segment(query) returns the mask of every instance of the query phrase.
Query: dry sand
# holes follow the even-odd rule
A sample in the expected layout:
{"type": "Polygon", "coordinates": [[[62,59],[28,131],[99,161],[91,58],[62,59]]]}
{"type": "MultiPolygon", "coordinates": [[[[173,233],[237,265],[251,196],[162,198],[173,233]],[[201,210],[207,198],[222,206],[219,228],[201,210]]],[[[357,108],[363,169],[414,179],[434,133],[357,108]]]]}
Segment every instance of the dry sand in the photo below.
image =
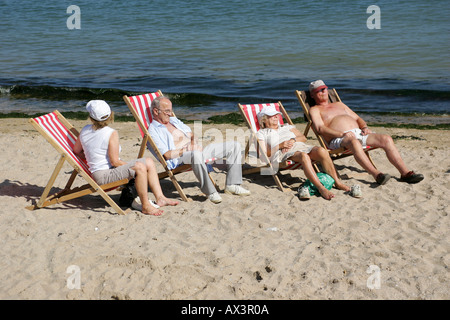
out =
{"type": "MultiPolygon", "coordinates": [[[[124,216],[116,215],[100,196],[92,195],[40,210],[30,211],[24,208],[40,196],[58,160],[58,153],[23,119],[1,119],[0,124],[1,139],[0,214],[0,299],[365,299],[449,299],[449,202],[448,193],[450,186],[449,131],[375,128],[377,132],[400,136],[395,142],[409,167],[425,175],[425,181],[414,185],[399,182],[396,170],[388,162],[382,150],[375,150],[371,154],[379,169],[394,176],[385,186],[376,186],[370,176],[362,171],[352,157],[335,162],[346,184],[361,184],[364,197],[358,200],[338,190],[334,199],[330,201],[317,197],[305,202],[297,199],[296,190],[305,179],[302,170],[285,172],[282,181],[290,192],[282,193],[277,189],[270,176],[253,175],[244,177],[244,186],[251,190],[252,196],[241,198],[223,193],[221,205],[212,204],[201,194],[192,171],[176,176],[192,202],[182,202],[176,207],[164,208],[164,215],[160,217],[145,216],[135,210],[124,216]],[[72,273],[74,265],[80,273],[72,273]],[[75,279],[80,279],[79,290],[75,279]]],[[[136,158],[140,141],[136,123],[114,123],[120,134],[123,160],[136,158]]],[[[160,181],[168,197],[180,198],[168,179],[160,181]]],[[[56,182],[56,187],[63,187],[71,171],[66,164],[56,182]]],[[[232,125],[203,126],[211,132],[240,128],[232,125]]],[[[225,173],[212,173],[220,187],[224,187],[225,173]]],[[[70,121],[79,129],[88,122],[70,121]]],[[[113,199],[118,200],[120,192],[111,192],[113,199]]],[[[206,134],[205,143],[215,134],[206,134]]],[[[318,144],[311,136],[309,143],[318,144]]]]}

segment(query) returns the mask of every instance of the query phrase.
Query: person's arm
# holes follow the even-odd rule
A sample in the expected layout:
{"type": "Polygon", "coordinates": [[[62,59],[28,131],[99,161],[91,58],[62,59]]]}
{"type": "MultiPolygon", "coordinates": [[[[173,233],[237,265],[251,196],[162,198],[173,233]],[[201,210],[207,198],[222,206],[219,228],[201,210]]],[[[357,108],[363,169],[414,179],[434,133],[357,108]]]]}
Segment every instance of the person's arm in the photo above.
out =
{"type": "Polygon", "coordinates": [[[366,122],[360,117],[355,113],[352,111],[350,112],[352,112],[356,115],[357,119],[356,120],[358,124],[358,126],[361,130],[363,135],[367,135],[367,134],[371,133],[371,131],[368,127],[366,122]]]}
{"type": "Polygon", "coordinates": [[[197,139],[195,138],[193,133],[191,132],[192,133],[188,133],[188,137],[190,134],[190,144],[188,144],[188,151],[192,151],[194,150],[198,151],[202,151],[202,147],[197,143],[197,139]]]}
{"type": "Polygon", "coordinates": [[[307,138],[296,128],[291,128],[293,129],[289,130],[295,134],[295,138],[292,139],[294,143],[295,142],[306,142],[307,140],[307,138]]]}
{"type": "Polygon", "coordinates": [[[189,151],[197,150],[201,151],[203,149],[198,145],[196,144],[196,140],[193,135],[192,132],[187,132],[186,134],[190,140],[189,141],[188,143],[176,149],[170,150],[169,150],[163,154],[164,158],[167,160],[177,158],[182,156],[184,152],[189,151]]]}
{"type": "Polygon", "coordinates": [[[119,142],[119,137],[118,133],[115,129],[111,134],[108,146],[108,154],[110,161],[111,165],[114,167],[118,167],[125,164],[127,163],[119,159],[119,151],[120,147],[119,142]]]}
{"type": "Polygon", "coordinates": [[[75,155],[84,160],[85,160],[85,156],[84,151],[81,144],[80,138],[78,137],[75,143],[73,150],[75,154],[75,155]]]}
{"type": "Polygon", "coordinates": [[[291,139],[286,141],[281,142],[280,144],[276,145],[272,148],[263,140],[258,139],[260,145],[262,150],[269,156],[267,157],[271,157],[273,153],[275,153],[279,150],[280,150],[284,153],[288,151],[294,144],[294,138],[291,139]]]}
{"type": "Polygon", "coordinates": [[[186,145],[180,148],[172,150],[170,150],[163,154],[163,156],[166,160],[173,159],[181,157],[183,153],[189,149],[189,144],[186,145]]]}

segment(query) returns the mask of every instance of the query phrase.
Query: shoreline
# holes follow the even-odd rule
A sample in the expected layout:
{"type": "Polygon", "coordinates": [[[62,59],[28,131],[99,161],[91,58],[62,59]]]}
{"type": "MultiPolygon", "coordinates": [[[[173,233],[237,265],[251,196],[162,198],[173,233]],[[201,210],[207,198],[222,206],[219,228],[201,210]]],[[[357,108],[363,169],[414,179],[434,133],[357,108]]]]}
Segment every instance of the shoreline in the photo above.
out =
{"type": "MultiPolygon", "coordinates": [[[[406,114],[398,115],[397,114],[391,115],[382,114],[378,115],[364,114],[360,115],[365,119],[369,126],[377,127],[408,128],[422,130],[450,130],[450,115],[410,115],[406,114]]],[[[196,121],[201,121],[207,124],[222,124],[241,125],[245,126],[245,122],[239,112],[214,112],[206,113],[184,112],[177,112],[177,117],[188,123],[196,121]]],[[[45,112],[30,114],[19,112],[14,112],[10,113],[0,113],[0,119],[27,119],[45,114],[45,112]]],[[[62,111],[61,113],[68,119],[75,120],[85,120],[89,115],[85,112],[62,111]]],[[[136,122],[131,113],[115,113],[115,122],[136,122]]],[[[287,112],[295,124],[305,124],[302,112],[287,112]]]]}

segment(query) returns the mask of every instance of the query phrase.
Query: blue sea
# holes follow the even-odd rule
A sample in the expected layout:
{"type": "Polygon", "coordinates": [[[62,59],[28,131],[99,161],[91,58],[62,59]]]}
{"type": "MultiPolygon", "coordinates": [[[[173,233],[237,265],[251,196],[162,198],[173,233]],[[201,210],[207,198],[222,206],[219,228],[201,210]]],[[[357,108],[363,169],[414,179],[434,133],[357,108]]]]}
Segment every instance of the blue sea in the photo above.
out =
{"type": "Polygon", "coordinates": [[[290,113],[301,113],[294,91],[307,89],[310,80],[323,79],[329,87],[335,87],[344,102],[358,112],[375,115],[426,117],[449,119],[450,103],[450,2],[443,0],[419,1],[342,1],[250,0],[246,1],[228,0],[189,1],[165,0],[146,1],[142,0],[114,1],[60,0],[24,1],[0,0],[0,7],[0,113],[18,112],[31,113],[53,111],[85,111],[86,102],[92,99],[104,99],[119,113],[127,113],[128,109],[122,99],[122,95],[150,92],[161,90],[173,100],[177,114],[205,116],[237,111],[236,103],[256,103],[281,101],[290,113]]]}

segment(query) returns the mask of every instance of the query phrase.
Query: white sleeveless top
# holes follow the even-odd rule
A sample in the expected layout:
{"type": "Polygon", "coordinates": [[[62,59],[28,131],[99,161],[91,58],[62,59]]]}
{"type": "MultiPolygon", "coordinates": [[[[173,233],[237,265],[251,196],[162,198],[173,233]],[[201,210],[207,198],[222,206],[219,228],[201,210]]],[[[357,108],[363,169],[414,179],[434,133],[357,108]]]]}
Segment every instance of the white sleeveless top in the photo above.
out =
{"type": "Polygon", "coordinates": [[[114,130],[108,126],[98,130],[94,130],[92,125],[87,125],[80,131],[80,139],[89,168],[92,174],[95,171],[111,169],[113,167],[110,162],[108,154],[108,149],[110,137],[114,130]]]}

